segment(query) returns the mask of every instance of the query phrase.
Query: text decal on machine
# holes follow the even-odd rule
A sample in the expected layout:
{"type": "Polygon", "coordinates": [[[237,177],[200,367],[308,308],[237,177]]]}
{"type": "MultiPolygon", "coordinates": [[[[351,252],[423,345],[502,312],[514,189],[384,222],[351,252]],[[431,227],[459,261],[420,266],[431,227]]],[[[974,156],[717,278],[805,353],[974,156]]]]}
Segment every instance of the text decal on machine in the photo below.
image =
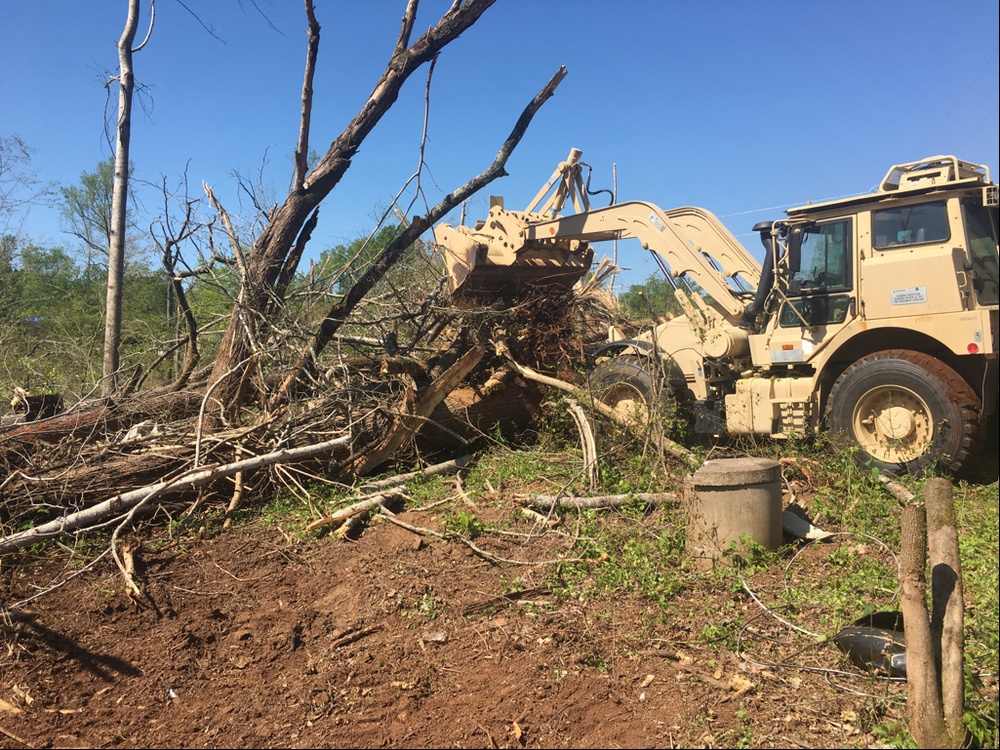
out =
{"type": "Polygon", "coordinates": [[[922,286],[891,291],[891,305],[903,305],[927,303],[927,288],[922,286]]]}

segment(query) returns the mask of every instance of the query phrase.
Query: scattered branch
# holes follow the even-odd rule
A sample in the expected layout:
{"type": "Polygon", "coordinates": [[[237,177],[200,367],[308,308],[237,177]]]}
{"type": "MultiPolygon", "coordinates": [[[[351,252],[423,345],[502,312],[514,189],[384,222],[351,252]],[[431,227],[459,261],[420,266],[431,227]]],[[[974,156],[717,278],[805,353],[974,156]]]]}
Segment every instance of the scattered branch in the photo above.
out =
{"type": "Polygon", "coordinates": [[[636,493],[634,494],[606,495],[587,497],[575,497],[555,495],[535,494],[529,495],[528,504],[542,509],[554,509],[561,506],[582,509],[610,509],[639,504],[650,506],[677,506],[681,501],[676,495],[668,493],[636,493]]]}
{"type": "Polygon", "coordinates": [[[0,554],[14,551],[44,540],[88,528],[121,516],[137,505],[155,497],[196,489],[241,471],[252,471],[285,461],[291,461],[330,453],[347,447],[351,440],[350,434],[335,439],[299,448],[282,450],[219,466],[209,466],[189,471],[176,478],[136,490],[119,494],[89,508],[11,535],[0,539],[0,554]]]}
{"type": "Polygon", "coordinates": [[[315,531],[337,523],[341,523],[353,517],[366,512],[384,504],[394,498],[406,498],[405,487],[397,487],[387,492],[375,494],[361,499],[352,504],[325,517],[312,522],[306,527],[306,531],[315,531]]]}
{"type": "Polygon", "coordinates": [[[405,522],[396,517],[383,512],[381,517],[386,520],[411,532],[423,536],[431,536],[446,540],[456,540],[466,545],[475,554],[485,560],[494,564],[508,564],[532,566],[545,566],[555,563],[580,562],[583,558],[568,558],[555,561],[551,560],[541,561],[528,561],[508,559],[495,555],[484,550],[462,535],[451,532],[440,532],[425,528],[412,525],[405,522]]]}

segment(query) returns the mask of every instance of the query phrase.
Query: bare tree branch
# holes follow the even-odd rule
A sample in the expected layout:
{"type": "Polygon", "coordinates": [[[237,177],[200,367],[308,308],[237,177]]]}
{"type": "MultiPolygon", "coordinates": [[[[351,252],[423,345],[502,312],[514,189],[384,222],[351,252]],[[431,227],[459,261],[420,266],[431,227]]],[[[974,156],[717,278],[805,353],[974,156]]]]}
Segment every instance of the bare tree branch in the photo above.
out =
{"type": "Polygon", "coordinates": [[[293,182],[293,189],[300,189],[305,179],[308,164],[309,137],[313,95],[313,82],[320,38],[320,26],[316,19],[312,0],[305,0],[305,6],[308,22],[308,32],[307,53],[302,93],[302,102],[300,126],[298,144],[295,154],[295,174],[293,182]]]}
{"type": "Polygon", "coordinates": [[[303,352],[295,367],[271,400],[272,405],[285,397],[296,380],[313,367],[315,360],[354,308],[402,255],[423,233],[463,201],[494,180],[506,175],[505,164],[526,131],[534,115],[553,94],[566,73],[566,69],[561,66],[524,110],[490,166],[463,186],[446,196],[423,216],[414,217],[409,225],[389,245],[345,295],[331,307],[310,344],[303,352]]]}
{"type": "Polygon", "coordinates": [[[117,495],[86,509],[8,536],[0,539],[0,554],[11,552],[43,540],[89,527],[120,516],[151,497],[181,492],[200,487],[238,472],[259,469],[284,461],[291,461],[332,452],[347,447],[351,440],[350,434],[327,441],[302,447],[282,450],[219,466],[211,466],[194,469],[171,480],[117,495]]]}
{"type": "MultiPolygon", "coordinates": [[[[408,45],[412,32],[415,21],[418,4],[418,0],[409,0],[402,19],[400,31],[393,54],[394,57],[403,53],[408,45]]],[[[455,11],[454,4],[448,13],[455,11]]]]}
{"type": "Polygon", "coordinates": [[[149,24],[146,35],[142,42],[131,50],[133,54],[141,50],[148,42],[151,37],[152,32],[155,20],[155,0],[150,0],[150,15],[149,24]]]}

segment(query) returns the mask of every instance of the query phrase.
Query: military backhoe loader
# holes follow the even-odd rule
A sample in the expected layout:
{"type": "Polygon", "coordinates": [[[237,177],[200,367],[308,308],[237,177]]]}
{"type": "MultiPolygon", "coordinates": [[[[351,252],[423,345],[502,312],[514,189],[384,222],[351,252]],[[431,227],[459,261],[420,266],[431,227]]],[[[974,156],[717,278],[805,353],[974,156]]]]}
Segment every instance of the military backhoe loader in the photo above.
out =
{"type": "Polygon", "coordinates": [[[488,217],[473,227],[439,224],[434,233],[448,265],[454,295],[478,298],[520,294],[526,287],[568,289],[590,269],[596,242],[635,237],[660,263],[685,314],[660,324],[636,338],[622,341],[613,328],[589,379],[594,396],[618,410],[638,409],[647,418],[664,403],[656,384],[666,382],[672,398],[689,406],[695,432],[784,438],[826,430],[857,443],[859,459],[889,473],[911,472],[936,464],[955,472],[969,465],[981,447],[987,420],[996,408],[998,393],[998,194],[987,167],[943,155],[891,167],[876,192],[789,209],[785,217],[755,225],[765,250],[759,263],[710,211],[689,207],[664,210],[648,202],[628,202],[592,209],[583,183],[581,153],[574,148],[524,212],[505,210],[502,199],[492,198],[488,217]]]}

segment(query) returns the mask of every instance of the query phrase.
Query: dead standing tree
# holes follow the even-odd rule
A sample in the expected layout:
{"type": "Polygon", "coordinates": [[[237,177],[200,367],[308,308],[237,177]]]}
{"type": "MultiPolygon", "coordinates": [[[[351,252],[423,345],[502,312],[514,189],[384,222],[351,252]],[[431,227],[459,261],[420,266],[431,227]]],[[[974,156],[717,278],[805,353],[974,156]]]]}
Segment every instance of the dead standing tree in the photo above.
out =
{"type": "Polygon", "coordinates": [[[294,272],[316,221],[318,207],[343,177],[364,140],[396,100],[403,85],[413,72],[436,57],[444,47],[473,25],[495,0],[456,0],[440,21],[411,44],[418,2],[409,0],[404,13],[397,42],[391,57],[368,100],[311,171],[306,169],[306,157],[309,147],[314,72],[320,34],[311,0],[304,0],[309,30],[307,59],[303,86],[300,128],[292,188],[282,204],[273,212],[268,225],[255,242],[247,259],[240,295],[234,307],[209,380],[213,400],[230,414],[244,402],[251,364],[257,355],[255,343],[259,323],[270,306],[280,302],[284,284],[294,272]]]}
{"type": "Polygon", "coordinates": [[[146,38],[136,49],[132,47],[139,21],[139,0],[129,0],[126,24],[118,45],[120,73],[117,77],[119,92],[118,116],[116,125],[115,168],[112,201],[109,251],[102,391],[105,397],[111,396],[117,391],[120,356],[122,306],[127,206],[129,182],[129,153],[131,133],[131,116],[134,81],[131,56],[146,44],[152,31],[155,3],[150,2],[151,13],[149,31],[146,38]]]}

